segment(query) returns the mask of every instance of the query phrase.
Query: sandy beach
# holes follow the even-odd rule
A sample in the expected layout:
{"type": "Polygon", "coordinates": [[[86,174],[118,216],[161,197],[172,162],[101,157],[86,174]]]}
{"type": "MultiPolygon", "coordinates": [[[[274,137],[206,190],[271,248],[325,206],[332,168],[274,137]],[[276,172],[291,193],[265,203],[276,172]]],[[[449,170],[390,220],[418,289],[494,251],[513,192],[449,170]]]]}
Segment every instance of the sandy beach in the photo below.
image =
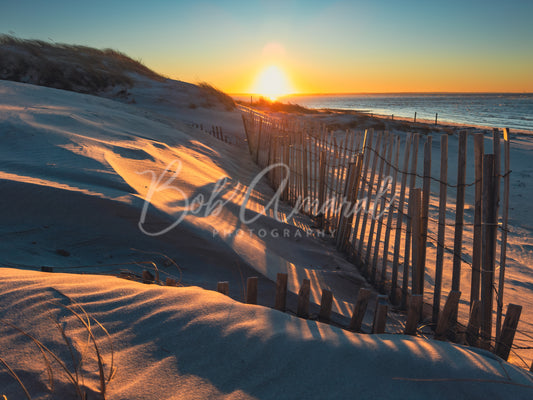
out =
{"type": "MultiPolygon", "coordinates": [[[[225,398],[229,399],[330,398],[366,397],[381,398],[530,398],[533,391],[532,375],[527,370],[533,354],[525,348],[506,362],[489,352],[472,347],[403,335],[406,315],[391,307],[384,334],[371,334],[378,292],[336,246],[333,237],[316,231],[316,220],[301,214],[292,215],[292,207],[283,201],[274,212],[271,205],[277,189],[270,186],[250,154],[240,109],[228,107],[217,92],[204,86],[133,73],[126,94],[118,89],[90,94],[0,79],[0,219],[0,292],[1,350],[0,395],[10,400],[24,397],[26,389],[32,399],[73,398],[154,399],[225,398]],[[372,292],[360,334],[339,328],[350,320],[361,287],[372,292]],[[277,273],[288,274],[287,312],[274,311],[277,273]],[[319,323],[317,316],[324,287],[334,292],[332,324],[319,323]],[[310,319],[297,318],[298,295],[302,280],[309,279],[310,319]],[[245,304],[248,277],[258,277],[257,304],[245,304]],[[229,282],[229,297],[216,292],[218,282],[229,282]]],[[[533,286],[531,275],[533,217],[528,209],[532,192],[530,158],[533,142],[526,132],[511,132],[512,195],[505,302],[524,306],[515,345],[530,347],[533,332],[533,286]]],[[[340,141],[347,129],[383,128],[404,138],[409,129],[436,136],[449,134],[450,152],[457,152],[457,129],[484,132],[482,127],[431,126],[336,112],[290,116],[327,124],[340,141]]],[[[459,316],[463,321],[468,310],[462,306],[459,316]]],[[[465,234],[465,247],[473,239],[465,234]]]]}

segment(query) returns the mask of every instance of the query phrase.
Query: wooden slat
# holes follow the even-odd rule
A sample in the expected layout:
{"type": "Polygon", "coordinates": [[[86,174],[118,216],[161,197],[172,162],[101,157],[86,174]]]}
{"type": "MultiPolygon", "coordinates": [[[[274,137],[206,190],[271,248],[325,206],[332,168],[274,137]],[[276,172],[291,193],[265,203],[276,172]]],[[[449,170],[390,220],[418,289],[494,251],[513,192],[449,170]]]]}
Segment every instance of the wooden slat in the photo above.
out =
{"type": "Polygon", "coordinates": [[[438,228],[437,247],[436,256],[435,275],[434,294],[433,298],[432,319],[433,323],[437,323],[438,321],[440,310],[440,304],[442,285],[443,266],[445,242],[446,220],[447,187],[448,153],[448,134],[441,135],[441,152],[440,159],[441,163],[440,170],[439,207],[438,228]]]}
{"type": "Polygon", "coordinates": [[[481,324],[481,335],[482,341],[481,346],[487,350],[490,346],[492,335],[493,288],[494,282],[495,255],[497,226],[497,198],[495,181],[499,178],[494,177],[494,155],[490,154],[485,154],[483,161],[483,245],[481,283],[481,299],[482,303],[481,324]]]}
{"type": "Polygon", "coordinates": [[[481,312],[481,300],[474,300],[471,306],[470,316],[466,331],[466,339],[468,344],[475,347],[479,346],[479,335],[481,312]]]}
{"type": "Polygon", "coordinates": [[[412,295],[423,295],[424,275],[424,261],[422,258],[422,251],[421,247],[423,246],[422,213],[422,189],[412,189],[410,195],[409,201],[411,216],[410,214],[412,233],[412,295]]]}
{"type": "MultiPolygon", "coordinates": [[[[288,137],[285,137],[283,141],[283,162],[287,167],[290,171],[290,143],[288,137]]],[[[292,172],[291,170],[288,177],[286,176],[283,178],[288,178],[282,195],[282,199],[286,201],[289,201],[290,197],[290,185],[292,172]]]]}
{"type": "Polygon", "coordinates": [[[248,277],[247,280],[246,301],[247,304],[257,304],[257,295],[258,277],[248,277]]]}
{"type": "Polygon", "coordinates": [[[322,289],[322,294],[319,315],[319,320],[322,321],[329,321],[331,316],[332,308],[333,297],[332,292],[326,289],[322,289]]]}
{"type": "Polygon", "coordinates": [[[405,329],[405,334],[412,335],[416,335],[418,324],[420,320],[422,310],[423,302],[423,295],[412,295],[409,300],[408,311],[407,319],[405,329]]]}
{"type": "Polygon", "coordinates": [[[472,268],[471,283],[471,288],[470,303],[473,304],[479,297],[481,274],[482,248],[482,199],[483,185],[482,181],[483,175],[484,134],[474,134],[475,181],[474,223],[473,234],[472,268]]]}
{"type": "Polygon", "coordinates": [[[142,279],[143,283],[149,284],[154,282],[154,278],[155,279],[153,274],[147,270],[143,270],[142,273],[142,279]]]}
{"type": "Polygon", "coordinates": [[[257,140],[255,154],[255,160],[256,164],[259,164],[259,158],[262,135],[262,127],[263,121],[264,120],[260,119],[259,124],[257,140]]]}
{"type": "Polygon", "coordinates": [[[176,280],[172,278],[168,277],[167,277],[165,282],[166,286],[176,286],[176,280]]]}
{"type": "Polygon", "coordinates": [[[225,281],[221,282],[218,282],[217,285],[217,291],[225,295],[229,295],[229,282],[225,281]]]}
{"type": "Polygon", "coordinates": [[[443,310],[440,314],[438,323],[435,332],[435,339],[442,340],[447,336],[447,334],[455,332],[456,322],[456,318],[459,301],[462,292],[452,290],[449,294],[447,299],[443,310]]]}
{"type": "Polygon", "coordinates": [[[424,294],[424,274],[423,270],[426,264],[426,249],[428,228],[429,218],[428,220],[429,208],[429,201],[431,193],[431,164],[432,160],[431,156],[432,152],[432,137],[428,136],[424,145],[423,184],[421,208],[421,225],[419,255],[420,259],[416,262],[422,268],[419,285],[421,291],[419,294],[424,294]]]}
{"type": "MultiPolygon", "coordinates": [[[[407,297],[409,293],[408,286],[409,288],[409,273],[411,245],[411,220],[409,217],[406,221],[406,228],[404,252],[403,274],[401,308],[405,309],[407,302],[407,297]]],[[[411,190],[415,189],[417,170],[418,152],[419,138],[419,134],[415,134],[413,140],[413,152],[411,160],[409,189],[410,193],[409,196],[411,196],[411,190]]]]}
{"type": "Polygon", "coordinates": [[[466,160],[467,135],[465,131],[461,131],[459,135],[459,151],[458,155],[457,184],[456,215],[455,221],[454,244],[453,270],[452,275],[452,290],[456,291],[460,291],[461,259],[462,249],[464,213],[465,193],[466,160]]]}
{"type": "Polygon", "coordinates": [[[509,304],[499,340],[497,340],[496,344],[495,353],[503,359],[507,361],[512,347],[512,345],[517,328],[522,309],[522,306],[517,305],[513,304],[509,304]]]}
{"type": "Polygon", "coordinates": [[[310,144],[308,139],[307,132],[304,132],[302,137],[303,165],[303,193],[304,199],[308,199],[310,195],[309,190],[310,186],[308,172],[311,170],[310,165],[310,152],[309,148],[310,144]]]}
{"type": "Polygon", "coordinates": [[[309,314],[310,289],[310,280],[304,278],[298,294],[297,313],[297,317],[308,318],[309,314]]]}
{"type": "Polygon", "coordinates": [[[377,334],[384,333],[385,331],[388,311],[387,296],[378,296],[377,299],[373,325],[372,332],[373,334],[377,334]]]}
{"type": "Polygon", "coordinates": [[[286,308],[287,286],[288,280],[288,274],[284,273],[277,273],[276,287],[275,302],[274,309],[285,312],[286,308]]]}
{"type": "Polygon", "coordinates": [[[497,305],[496,336],[497,340],[500,336],[500,330],[503,307],[504,289],[506,266],[507,239],[509,211],[510,181],[510,141],[509,128],[503,129],[504,141],[504,196],[502,208],[502,230],[500,254],[500,267],[498,288],[497,305]]]}
{"type": "Polygon", "coordinates": [[[318,224],[320,228],[324,228],[325,224],[324,206],[326,199],[326,186],[325,188],[326,182],[326,153],[323,149],[320,154],[319,167],[319,182],[318,187],[319,211],[320,213],[318,217],[318,224]]]}
{"type": "Polygon", "coordinates": [[[342,251],[346,251],[350,233],[349,228],[350,230],[354,216],[350,209],[354,207],[356,203],[361,176],[362,156],[358,155],[355,163],[350,163],[347,176],[346,183],[344,190],[344,196],[347,202],[342,206],[339,218],[339,223],[337,229],[337,248],[342,251]]]}
{"type": "Polygon", "coordinates": [[[360,288],[356,302],[348,329],[356,332],[360,332],[363,320],[367,309],[368,303],[372,293],[370,290],[364,288],[360,288]]]}

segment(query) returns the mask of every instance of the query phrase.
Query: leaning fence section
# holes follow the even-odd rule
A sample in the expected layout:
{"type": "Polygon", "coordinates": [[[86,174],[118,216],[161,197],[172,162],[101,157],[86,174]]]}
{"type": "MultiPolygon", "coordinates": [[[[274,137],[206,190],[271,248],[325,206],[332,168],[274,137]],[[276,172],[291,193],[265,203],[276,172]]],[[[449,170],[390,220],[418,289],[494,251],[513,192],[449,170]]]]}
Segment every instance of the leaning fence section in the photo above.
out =
{"type": "Polygon", "coordinates": [[[437,138],[416,133],[398,134],[370,129],[363,131],[329,132],[324,125],[304,119],[274,118],[249,109],[242,113],[250,154],[261,168],[270,167],[267,177],[275,190],[280,190],[282,198],[316,220],[316,227],[330,232],[334,236],[338,250],[346,252],[367,279],[388,296],[392,304],[406,310],[420,301],[420,317],[435,329],[446,325],[443,320],[451,320],[453,328],[444,334],[453,339],[464,340],[472,345],[494,350],[501,346],[509,201],[510,143],[508,130],[494,130],[491,140],[480,133],[472,134],[462,130],[452,142],[447,133],[437,138]],[[493,144],[491,150],[485,142],[493,144]]]}

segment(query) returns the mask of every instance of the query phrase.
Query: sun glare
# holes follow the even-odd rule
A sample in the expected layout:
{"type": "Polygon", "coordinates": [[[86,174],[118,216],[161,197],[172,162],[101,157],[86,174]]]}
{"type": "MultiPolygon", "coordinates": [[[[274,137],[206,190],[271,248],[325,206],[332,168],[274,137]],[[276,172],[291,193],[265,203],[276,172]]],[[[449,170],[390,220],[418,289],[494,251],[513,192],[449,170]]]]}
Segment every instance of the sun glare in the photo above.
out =
{"type": "Polygon", "coordinates": [[[252,90],[253,93],[263,96],[271,100],[275,100],[279,97],[289,94],[293,91],[286,75],[280,68],[274,65],[267,67],[260,73],[252,90]]]}

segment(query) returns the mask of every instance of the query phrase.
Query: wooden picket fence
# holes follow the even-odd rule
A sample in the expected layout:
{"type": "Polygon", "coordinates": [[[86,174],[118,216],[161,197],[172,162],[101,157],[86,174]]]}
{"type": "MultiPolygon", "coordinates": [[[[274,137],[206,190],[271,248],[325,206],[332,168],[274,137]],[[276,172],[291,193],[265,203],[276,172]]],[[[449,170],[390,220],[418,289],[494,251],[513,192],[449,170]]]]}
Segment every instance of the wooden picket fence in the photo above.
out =
{"type": "MultiPolygon", "coordinates": [[[[339,327],[352,332],[377,334],[386,333],[387,318],[389,309],[387,296],[378,295],[375,301],[373,321],[369,330],[363,331],[363,322],[370,302],[372,298],[372,292],[365,288],[359,288],[358,295],[349,323],[339,327]]],[[[322,289],[321,301],[318,313],[311,315],[310,310],[310,279],[303,279],[299,289],[295,316],[306,319],[313,319],[325,323],[333,323],[331,318],[333,301],[333,293],[326,289],[322,289]]],[[[502,334],[493,351],[506,361],[509,357],[513,344],[514,337],[516,333],[522,307],[513,304],[509,304],[502,328],[502,334]]],[[[451,291],[435,329],[434,339],[439,340],[446,340],[456,333],[454,329],[455,323],[453,313],[457,306],[461,292],[451,291]]],[[[403,334],[415,336],[419,333],[419,325],[421,321],[423,299],[423,295],[412,295],[409,299],[409,303],[406,321],[403,334]]],[[[288,274],[278,272],[277,276],[274,309],[287,313],[288,274]]],[[[479,312],[474,310],[472,314],[467,328],[461,338],[454,336],[457,342],[474,346],[480,346],[478,336],[473,330],[472,324],[479,312]]],[[[257,304],[258,282],[258,277],[248,277],[246,282],[245,303],[250,304],[257,304]]],[[[217,283],[217,291],[229,297],[229,281],[222,281],[217,283]]],[[[166,286],[175,286],[175,281],[167,277],[166,286]]]]}
{"type": "Polygon", "coordinates": [[[213,124],[210,128],[207,126],[205,126],[205,129],[203,124],[196,123],[192,123],[191,126],[202,131],[207,133],[219,140],[229,144],[236,144],[236,139],[233,137],[228,136],[224,134],[222,127],[214,125],[213,124]]]}
{"type": "MultiPolygon", "coordinates": [[[[339,250],[346,252],[365,277],[389,299],[392,304],[406,310],[418,310],[420,316],[408,318],[410,329],[422,320],[434,328],[437,337],[445,335],[451,339],[464,336],[469,344],[501,352],[502,340],[508,340],[508,329],[502,325],[509,204],[510,144],[508,129],[500,130],[494,129],[492,154],[485,154],[483,133],[458,132],[458,148],[449,153],[448,133],[439,138],[440,160],[432,160],[433,137],[412,133],[401,136],[387,132],[363,131],[329,132],[324,125],[301,118],[274,118],[247,108],[242,115],[249,151],[260,168],[272,167],[266,176],[273,188],[281,191],[281,198],[314,219],[318,228],[332,232],[339,250]],[[457,176],[448,176],[448,166],[457,165],[457,176]],[[446,303],[442,301],[443,293],[447,295],[446,303]],[[504,194],[500,208],[500,192],[504,194]],[[504,167],[502,173],[501,162],[502,154],[504,167]],[[466,315],[468,320],[459,320],[466,315]]],[[[505,316],[518,323],[521,306],[510,305],[505,316]]]]}

